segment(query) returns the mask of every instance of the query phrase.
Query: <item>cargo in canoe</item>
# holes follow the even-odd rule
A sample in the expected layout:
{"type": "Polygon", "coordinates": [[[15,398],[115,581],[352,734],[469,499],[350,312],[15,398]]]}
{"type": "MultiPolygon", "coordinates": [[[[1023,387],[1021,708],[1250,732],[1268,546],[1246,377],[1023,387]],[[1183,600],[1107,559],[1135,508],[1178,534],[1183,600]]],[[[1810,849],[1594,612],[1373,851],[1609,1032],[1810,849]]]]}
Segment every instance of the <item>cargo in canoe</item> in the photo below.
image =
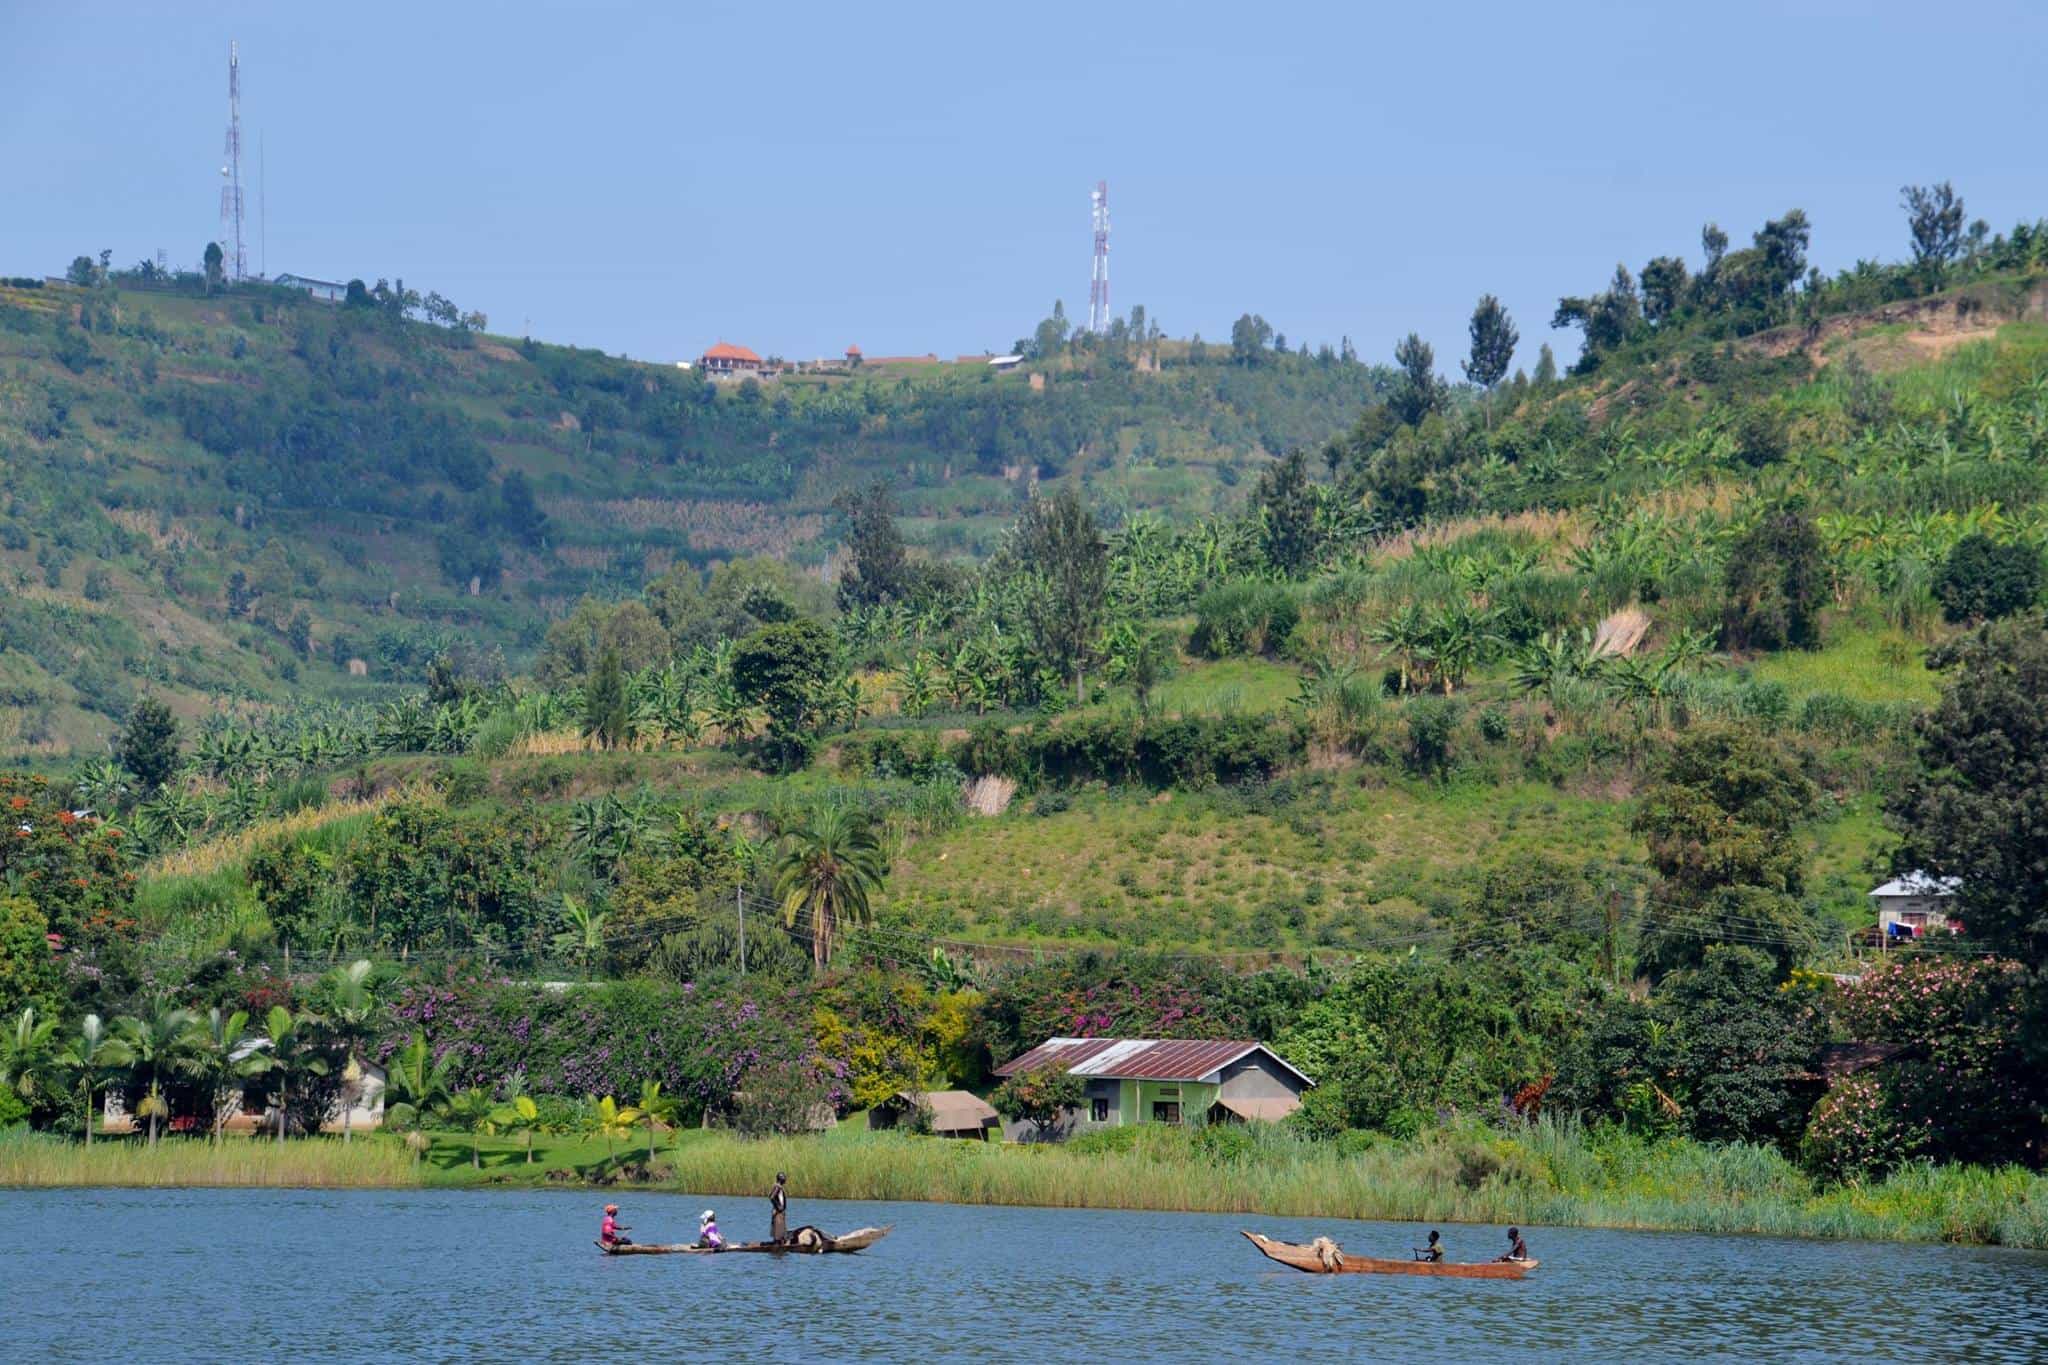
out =
{"type": "Polygon", "coordinates": [[[1243,1235],[1271,1260],[1308,1273],[1367,1273],[1483,1279],[1521,1279],[1540,1263],[1536,1260],[1461,1263],[1373,1258],[1344,1253],[1332,1243],[1329,1249],[1335,1254],[1328,1259],[1315,1247],[1277,1241],[1245,1230],[1243,1235]]]}
{"type": "Polygon", "coordinates": [[[807,1226],[795,1229],[787,1243],[764,1242],[732,1244],[716,1249],[702,1247],[695,1244],[597,1244],[601,1252],[608,1255],[691,1254],[706,1255],[741,1253],[760,1253],[778,1255],[805,1255],[858,1252],[874,1244],[891,1231],[889,1226],[864,1228],[836,1237],[807,1226]]]}

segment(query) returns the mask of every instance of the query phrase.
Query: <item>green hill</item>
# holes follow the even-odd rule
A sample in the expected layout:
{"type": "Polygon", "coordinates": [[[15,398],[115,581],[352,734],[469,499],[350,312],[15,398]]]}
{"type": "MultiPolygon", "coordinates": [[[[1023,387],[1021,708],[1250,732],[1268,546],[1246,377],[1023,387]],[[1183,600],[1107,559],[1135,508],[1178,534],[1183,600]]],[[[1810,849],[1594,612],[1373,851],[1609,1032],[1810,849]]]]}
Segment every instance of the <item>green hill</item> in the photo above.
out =
{"type": "Polygon", "coordinates": [[[669,568],[768,554],[820,573],[838,537],[833,497],[878,477],[890,480],[913,538],[940,556],[985,553],[1032,484],[1080,483],[1103,508],[1177,516],[1235,505],[1242,477],[1285,448],[1322,442],[1350,422],[1385,373],[1333,357],[1280,356],[1254,369],[1179,342],[1106,340],[1000,375],[982,363],[898,364],[716,387],[692,372],[410,320],[382,294],[348,308],[261,284],[220,290],[119,276],[92,288],[19,281],[0,288],[0,568],[10,591],[0,607],[0,684],[11,719],[0,750],[39,756],[95,747],[142,689],[160,692],[191,719],[217,707],[364,701],[420,680],[427,660],[459,643],[526,665],[548,622],[586,594],[623,595],[669,568]]]}

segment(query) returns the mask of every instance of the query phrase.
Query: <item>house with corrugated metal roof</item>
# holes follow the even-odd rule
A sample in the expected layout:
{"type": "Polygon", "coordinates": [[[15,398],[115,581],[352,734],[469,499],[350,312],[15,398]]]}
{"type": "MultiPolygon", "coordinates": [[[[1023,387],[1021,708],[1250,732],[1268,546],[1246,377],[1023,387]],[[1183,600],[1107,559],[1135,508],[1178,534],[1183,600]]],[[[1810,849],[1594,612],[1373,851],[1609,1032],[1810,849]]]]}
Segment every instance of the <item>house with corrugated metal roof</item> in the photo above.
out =
{"type": "Polygon", "coordinates": [[[989,1130],[999,1127],[1000,1119],[995,1110],[979,1097],[962,1090],[912,1091],[900,1091],[868,1110],[868,1125],[871,1130],[917,1127],[921,1123],[933,1136],[979,1140],[986,1140],[989,1130]]]}
{"type": "MultiPolygon", "coordinates": [[[[1006,1078],[1054,1065],[1083,1080],[1084,1099],[1058,1135],[1150,1122],[1173,1124],[1239,1121],[1277,1121],[1300,1107],[1302,1093],[1315,1082],[1263,1043],[1253,1041],[1171,1040],[1054,1037],[996,1069],[996,1076],[1006,1078]]],[[[1007,1125],[1006,1137],[1034,1136],[1029,1125],[1007,1125]]]]}

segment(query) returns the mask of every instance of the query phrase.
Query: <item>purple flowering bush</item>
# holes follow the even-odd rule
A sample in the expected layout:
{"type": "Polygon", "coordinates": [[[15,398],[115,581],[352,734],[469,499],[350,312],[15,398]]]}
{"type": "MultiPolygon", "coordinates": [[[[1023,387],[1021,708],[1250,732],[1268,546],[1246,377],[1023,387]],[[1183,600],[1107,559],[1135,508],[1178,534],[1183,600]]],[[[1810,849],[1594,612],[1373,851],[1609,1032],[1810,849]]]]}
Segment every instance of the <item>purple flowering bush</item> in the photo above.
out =
{"type": "Polygon", "coordinates": [[[780,991],[754,992],[736,985],[711,988],[635,980],[557,990],[504,981],[454,979],[410,985],[393,1005],[391,1030],[374,1052],[381,1063],[416,1031],[427,1038],[436,1057],[455,1054],[453,1085],[496,1089],[515,1073],[523,1073],[528,1090],[545,1095],[631,1096],[644,1081],[655,1080],[683,1103],[685,1123],[726,1106],[752,1075],[815,1075],[830,1102],[842,1104],[833,1069],[820,1061],[811,1040],[803,1001],[780,991]]]}

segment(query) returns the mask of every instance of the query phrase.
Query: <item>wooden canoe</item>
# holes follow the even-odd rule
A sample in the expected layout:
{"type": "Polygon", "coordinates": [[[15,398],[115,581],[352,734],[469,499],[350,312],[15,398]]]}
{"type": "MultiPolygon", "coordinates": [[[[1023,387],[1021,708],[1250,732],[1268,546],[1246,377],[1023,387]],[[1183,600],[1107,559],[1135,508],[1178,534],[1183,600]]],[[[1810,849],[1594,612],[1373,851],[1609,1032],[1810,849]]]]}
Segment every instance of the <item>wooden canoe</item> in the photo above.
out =
{"type": "Polygon", "coordinates": [[[781,1244],[770,1242],[732,1244],[716,1249],[701,1247],[695,1244],[597,1244],[601,1252],[608,1255],[686,1254],[709,1255],[736,1253],[760,1253],[776,1255],[810,1255],[830,1253],[852,1253],[867,1249],[890,1232],[890,1226],[864,1228],[836,1237],[820,1233],[817,1241],[798,1242],[797,1237],[804,1232],[818,1230],[801,1228],[794,1230],[791,1241],[781,1244]]]}
{"type": "Polygon", "coordinates": [[[1273,1240],[1254,1232],[1244,1231],[1243,1235],[1264,1255],[1274,1261],[1308,1273],[1366,1273],[1484,1279],[1520,1279],[1540,1264],[1536,1259],[1513,1262],[1453,1263],[1375,1258],[1342,1253],[1334,1266],[1325,1265],[1315,1248],[1273,1240]]]}

